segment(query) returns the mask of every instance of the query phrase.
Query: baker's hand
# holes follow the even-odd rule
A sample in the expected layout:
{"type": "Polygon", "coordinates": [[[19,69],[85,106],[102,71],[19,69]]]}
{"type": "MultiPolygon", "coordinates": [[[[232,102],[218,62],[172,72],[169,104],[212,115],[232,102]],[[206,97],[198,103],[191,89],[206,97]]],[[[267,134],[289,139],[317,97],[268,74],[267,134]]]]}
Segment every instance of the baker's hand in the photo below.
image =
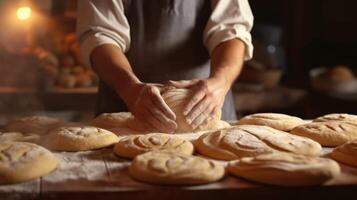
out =
{"type": "Polygon", "coordinates": [[[211,79],[201,80],[196,79],[192,80],[174,81],[169,81],[169,84],[178,88],[187,88],[195,91],[191,99],[185,107],[183,113],[186,117],[186,121],[195,129],[200,126],[205,125],[221,110],[223,105],[225,96],[228,91],[230,86],[227,86],[224,81],[215,79],[211,79]]]}
{"type": "Polygon", "coordinates": [[[146,84],[142,83],[132,88],[131,95],[131,102],[127,104],[132,114],[148,128],[154,130],[166,133],[170,133],[174,132],[177,127],[177,125],[175,121],[176,117],[172,110],[170,109],[161,96],[160,92],[165,89],[162,84],[146,84]]]}

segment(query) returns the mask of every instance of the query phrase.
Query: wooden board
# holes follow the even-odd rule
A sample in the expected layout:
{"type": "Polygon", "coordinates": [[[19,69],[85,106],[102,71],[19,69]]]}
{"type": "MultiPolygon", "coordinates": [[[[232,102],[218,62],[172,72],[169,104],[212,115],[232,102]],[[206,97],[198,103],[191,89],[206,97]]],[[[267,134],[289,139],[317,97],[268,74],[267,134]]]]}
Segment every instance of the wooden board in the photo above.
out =
{"type": "MultiPolygon", "coordinates": [[[[69,199],[117,199],[178,199],[182,200],[195,199],[220,199],[229,198],[242,199],[246,198],[253,199],[310,199],[318,199],[349,198],[353,195],[357,195],[357,168],[350,167],[341,164],[342,173],[339,177],[327,182],[323,186],[313,187],[298,187],[292,188],[276,187],[257,184],[246,180],[230,176],[226,176],[225,178],[218,182],[210,184],[197,186],[168,186],[152,185],[138,182],[130,178],[127,167],[131,161],[115,156],[112,152],[112,148],[102,150],[71,153],[65,152],[56,154],[60,161],[60,165],[56,171],[45,177],[24,183],[12,185],[0,186],[0,200],[41,199],[47,200],[54,199],[58,200],[69,199]]],[[[325,149],[325,153],[329,153],[330,149],[325,149]]]]}

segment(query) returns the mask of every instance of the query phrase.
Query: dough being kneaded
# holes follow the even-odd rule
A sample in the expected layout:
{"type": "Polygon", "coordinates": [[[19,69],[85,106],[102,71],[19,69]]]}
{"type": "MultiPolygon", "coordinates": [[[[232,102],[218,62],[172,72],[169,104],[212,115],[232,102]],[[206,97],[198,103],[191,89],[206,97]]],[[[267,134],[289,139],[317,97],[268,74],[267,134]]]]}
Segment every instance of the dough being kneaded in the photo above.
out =
{"type": "Polygon", "coordinates": [[[176,136],[160,133],[150,133],[152,134],[138,135],[125,136],[120,138],[119,142],[114,146],[114,153],[122,157],[132,158],[140,154],[151,151],[155,150],[177,152],[186,155],[192,155],[194,148],[191,142],[180,138],[176,136]]]}
{"type": "Polygon", "coordinates": [[[129,112],[120,112],[116,113],[105,113],[101,114],[94,119],[92,120],[91,125],[94,126],[105,129],[110,129],[114,128],[123,127],[125,128],[128,127],[128,121],[134,116],[129,112]]]}
{"type": "Polygon", "coordinates": [[[113,133],[109,131],[100,128],[88,126],[81,126],[77,127],[60,127],[51,131],[46,138],[44,144],[46,146],[51,150],[66,151],[81,151],[92,150],[107,147],[112,145],[118,142],[119,138],[113,133]]]}
{"type": "Polygon", "coordinates": [[[293,129],[293,128],[297,126],[305,123],[303,120],[297,117],[276,113],[256,113],[258,114],[254,114],[246,116],[240,119],[238,123],[240,125],[260,125],[272,127],[272,128],[284,131],[289,131],[293,129]]]}
{"type": "Polygon", "coordinates": [[[321,122],[336,121],[340,121],[349,122],[357,124],[357,115],[348,114],[344,113],[336,113],[332,114],[328,114],[317,118],[312,122],[321,122]]]}
{"type": "MultiPolygon", "coordinates": [[[[216,130],[222,127],[226,127],[228,125],[220,120],[221,116],[221,110],[215,115],[211,118],[209,122],[195,129],[187,122],[185,117],[183,113],[185,107],[190,100],[193,95],[192,91],[187,89],[170,88],[166,90],[162,93],[162,97],[171,110],[175,113],[176,117],[177,129],[174,131],[177,133],[192,132],[196,132],[210,130],[216,130]]],[[[141,124],[137,119],[133,121],[129,122],[129,127],[135,130],[141,130],[146,131],[145,126],[141,124]]]]}
{"type": "Polygon", "coordinates": [[[237,126],[213,132],[209,132],[202,135],[194,142],[195,148],[201,154],[213,158],[221,160],[232,160],[244,157],[254,156],[271,153],[278,151],[285,152],[290,152],[298,154],[311,155],[319,155],[322,149],[320,144],[310,139],[297,136],[265,126],[247,125],[241,125],[237,126]]]}
{"type": "Polygon", "coordinates": [[[249,180],[262,183],[283,186],[300,186],[319,185],[339,175],[340,173],[340,167],[336,162],[328,158],[316,157],[286,153],[274,153],[272,154],[260,155],[256,157],[247,157],[239,159],[240,160],[230,162],[227,167],[227,171],[231,174],[249,180]]]}
{"type": "Polygon", "coordinates": [[[352,166],[357,167],[357,140],[355,140],[346,143],[342,145],[337,147],[330,153],[330,157],[337,161],[347,164],[352,166]]]}
{"type": "Polygon", "coordinates": [[[46,175],[52,171],[57,167],[58,163],[57,159],[51,152],[44,148],[35,144],[22,142],[0,142],[0,184],[11,184],[26,181],[40,177],[46,175]]]}
{"type": "Polygon", "coordinates": [[[52,129],[57,127],[63,124],[64,123],[62,120],[55,118],[44,116],[28,116],[30,117],[25,117],[17,119],[12,120],[7,123],[5,127],[7,131],[12,132],[19,132],[29,134],[29,133],[33,133],[42,135],[45,134],[52,129]]]}
{"type": "Polygon", "coordinates": [[[181,185],[186,185],[205,184],[217,181],[224,176],[225,172],[223,165],[200,157],[190,155],[186,155],[170,152],[159,152],[154,151],[139,155],[134,159],[129,167],[129,173],[133,178],[144,182],[158,184],[181,185]]]}
{"type": "Polygon", "coordinates": [[[302,125],[295,128],[290,133],[297,135],[309,138],[314,140],[324,146],[334,147],[356,139],[357,139],[357,124],[341,121],[329,121],[325,122],[314,122],[302,125]]]}

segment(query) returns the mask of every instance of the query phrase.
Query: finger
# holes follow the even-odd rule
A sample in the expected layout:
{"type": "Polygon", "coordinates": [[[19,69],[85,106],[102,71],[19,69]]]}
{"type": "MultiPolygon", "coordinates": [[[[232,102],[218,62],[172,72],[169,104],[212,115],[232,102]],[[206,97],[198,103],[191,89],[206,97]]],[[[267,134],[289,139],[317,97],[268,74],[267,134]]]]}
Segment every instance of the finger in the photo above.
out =
{"type": "Polygon", "coordinates": [[[172,120],[176,120],[176,116],[175,114],[169,107],[163,99],[159,91],[160,90],[154,90],[153,93],[152,99],[151,99],[154,105],[158,107],[163,113],[165,116],[172,120]]]}
{"type": "Polygon", "coordinates": [[[173,132],[174,130],[175,129],[170,129],[170,127],[166,126],[156,118],[156,116],[152,113],[151,112],[151,116],[147,118],[148,123],[150,123],[155,129],[156,130],[163,133],[168,132],[173,132]]]}
{"type": "Polygon", "coordinates": [[[193,120],[191,124],[192,128],[196,129],[198,126],[202,125],[202,123],[210,118],[210,115],[214,109],[213,106],[208,106],[204,111],[199,114],[201,115],[199,115],[193,120]]]}
{"type": "Polygon", "coordinates": [[[209,102],[207,98],[204,98],[203,100],[196,104],[196,105],[190,112],[186,117],[186,119],[187,123],[191,125],[196,118],[208,109],[209,105],[209,102]]]}
{"type": "Polygon", "coordinates": [[[167,130],[175,130],[177,127],[177,125],[175,121],[171,120],[164,115],[164,113],[153,105],[149,108],[149,109],[152,115],[158,120],[165,126],[169,127],[168,128],[167,130]]]}
{"type": "Polygon", "coordinates": [[[154,126],[153,127],[150,123],[149,124],[147,120],[150,116],[151,115],[149,111],[143,111],[140,113],[138,113],[134,115],[138,120],[148,131],[152,131],[156,130],[154,126]]]}
{"type": "Polygon", "coordinates": [[[207,124],[211,122],[209,121],[212,121],[214,117],[215,117],[218,110],[219,109],[213,109],[211,113],[209,115],[197,128],[203,127],[209,125],[207,124]]]}
{"type": "Polygon", "coordinates": [[[192,79],[194,80],[189,80],[173,81],[171,80],[167,83],[170,85],[174,86],[178,88],[185,88],[190,87],[198,83],[199,80],[197,79],[192,79]]]}
{"type": "Polygon", "coordinates": [[[197,92],[196,92],[187,104],[184,109],[183,114],[183,115],[187,116],[191,111],[192,113],[192,109],[205,97],[205,92],[201,90],[197,92]]]}

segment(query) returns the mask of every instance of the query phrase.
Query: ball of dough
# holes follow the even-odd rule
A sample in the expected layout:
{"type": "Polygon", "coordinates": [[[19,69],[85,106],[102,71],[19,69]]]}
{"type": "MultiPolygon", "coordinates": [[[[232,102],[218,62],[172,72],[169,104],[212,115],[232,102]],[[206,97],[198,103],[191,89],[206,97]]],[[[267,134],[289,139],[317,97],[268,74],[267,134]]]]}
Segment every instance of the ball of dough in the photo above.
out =
{"type": "Polygon", "coordinates": [[[91,125],[101,128],[108,129],[116,128],[120,127],[124,127],[124,128],[128,127],[128,121],[133,118],[133,115],[129,112],[119,112],[117,113],[105,113],[101,114],[94,119],[91,123],[91,125]]]}
{"type": "Polygon", "coordinates": [[[267,154],[279,151],[284,152],[290,152],[298,154],[313,155],[319,155],[322,149],[320,145],[316,142],[307,138],[299,137],[265,126],[244,125],[234,127],[213,132],[206,133],[199,137],[194,143],[196,149],[200,154],[220,160],[232,160],[244,157],[255,156],[263,154],[267,154]]]}
{"type": "Polygon", "coordinates": [[[330,156],[335,160],[352,166],[357,167],[357,140],[355,140],[346,143],[342,145],[337,147],[331,152],[330,156]]]}
{"type": "Polygon", "coordinates": [[[357,139],[357,124],[341,121],[330,121],[326,122],[314,122],[302,125],[295,128],[290,133],[297,135],[309,138],[314,140],[319,143],[323,146],[327,146],[334,147],[356,139],[357,139]]]}
{"type": "Polygon", "coordinates": [[[198,128],[194,130],[186,121],[186,119],[184,115],[183,116],[183,111],[185,107],[190,100],[193,95],[191,90],[185,89],[170,89],[163,92],[162,96],[164,100],[166,103],[175,114],[176,116],[176,122],[178,126],[176,132],[189,132],[196,131],[215,130],[219,128],[221,113],[218,113],[214,116],[212,118],[207,125],[199,127],[198,128]]]}
{"type": "Polygon", "coordinates": [[[44,148],[35,144],[22,142],[0,142],[0,184],[9,184],[21,182],[26,181],[40,177],[46,175],[52,171],[57,167],[58,163],[57,159],[51,152],[44,148]]]}
{"type": "Polygon", "coordinates": [[[14,132],[29,133],[33,133],[42,135],[47,133],[50,130],[54,128],[59,126],[64,123],[62,120],[50,117],[44,116],[31,116],[29,117],[25,117],[17,119],[12,120],[7,123],[5,127],[7,131],[14,132]]]}
{"type": "MultiPolygon", "coordinates": [[[[194,129],[191,125],[186,122],[186,118],[183,114],[183,110],[193,95],[191,90],[185,89],[170,88],[166,90],[162,93],[162,97],[171,110],[175,113],[176,117],[177,128],[175,131],[176,133],[191,132],[196,132],[210,130],[216,130],[220,128],[223,124],[220,119],[221,115],[221,112],[217,113],[207,124],[194,129]]],[[[131,129],[143,131],[145,132],[149,131],[153,131],[155,130],[150,130],[142,124],[136,119],[134,119],[127,124],[131,129]]]]}
{"type": "Polygon", "coordinates": [[[248,157],[242,158],[236,161],[232,161],[227,167],[228,172],[233,175],[241,177],[245,179],[262,183],[283,186],[298,186],[319,185],[339,175],[340,173],[340,167],[335,161],[325,158],[285,153],[274,153],[272,154],[260,155],[256,157],[248,157]]]}
{"type": "Polygon", "coordinates": [[[225,172],[223,165],[200,157],[169,152],[158,152],[152,151],[138,156],[134,159],[129,167],[129,172],[132,178],[149,183],[159,184],[180,185],[184,185],[205,184],[217,181],[223,177],[225,172]]]}
{"type": "Polygon", "coordinates": [[[192,155],[194,148],[191,142],[180,138],[176,136],[160,133],[150,133],[152,134],[139,135],[125,136],[121,138],[114,148],[114,153],[118,155],[123,157],[132,158],[140,154],[151,151],[155,150],[166,151],[170,151],[180,153],[186,155],[192,155]]]}
{"type": "Polygon", "coordinates": [[[92,150],[107,147],[113,145],[119,141],[118,137],[113,133],[109,131],[99,128],[88,126],[82,126],[78,127],[62,127],[52,130],[48,135],[44,143],[45,146],[52,150],[65,151],[81,151],[92,150]]]}
{"type": "Polygon", "coordinates": [[[297,117],[287,115],[283,114],[273,113],[256,113],[258,114],[254,114],[246,116],[240,119],[238,124],[241,125],[260,125],[267,126],[280,130],[285,131],[289,131],[293,129],[293,128],[297,126],[305,123],[303,120],[297,117]]]}
{"type": "Polygon", "coordinates": [[[357,124],[357,115],[353,115],[344,113],[336,113],[332,114],[328,114],[317,118],[312,122],[320,122],[337,121],[342,121],[349,122],[357,124]]]}

